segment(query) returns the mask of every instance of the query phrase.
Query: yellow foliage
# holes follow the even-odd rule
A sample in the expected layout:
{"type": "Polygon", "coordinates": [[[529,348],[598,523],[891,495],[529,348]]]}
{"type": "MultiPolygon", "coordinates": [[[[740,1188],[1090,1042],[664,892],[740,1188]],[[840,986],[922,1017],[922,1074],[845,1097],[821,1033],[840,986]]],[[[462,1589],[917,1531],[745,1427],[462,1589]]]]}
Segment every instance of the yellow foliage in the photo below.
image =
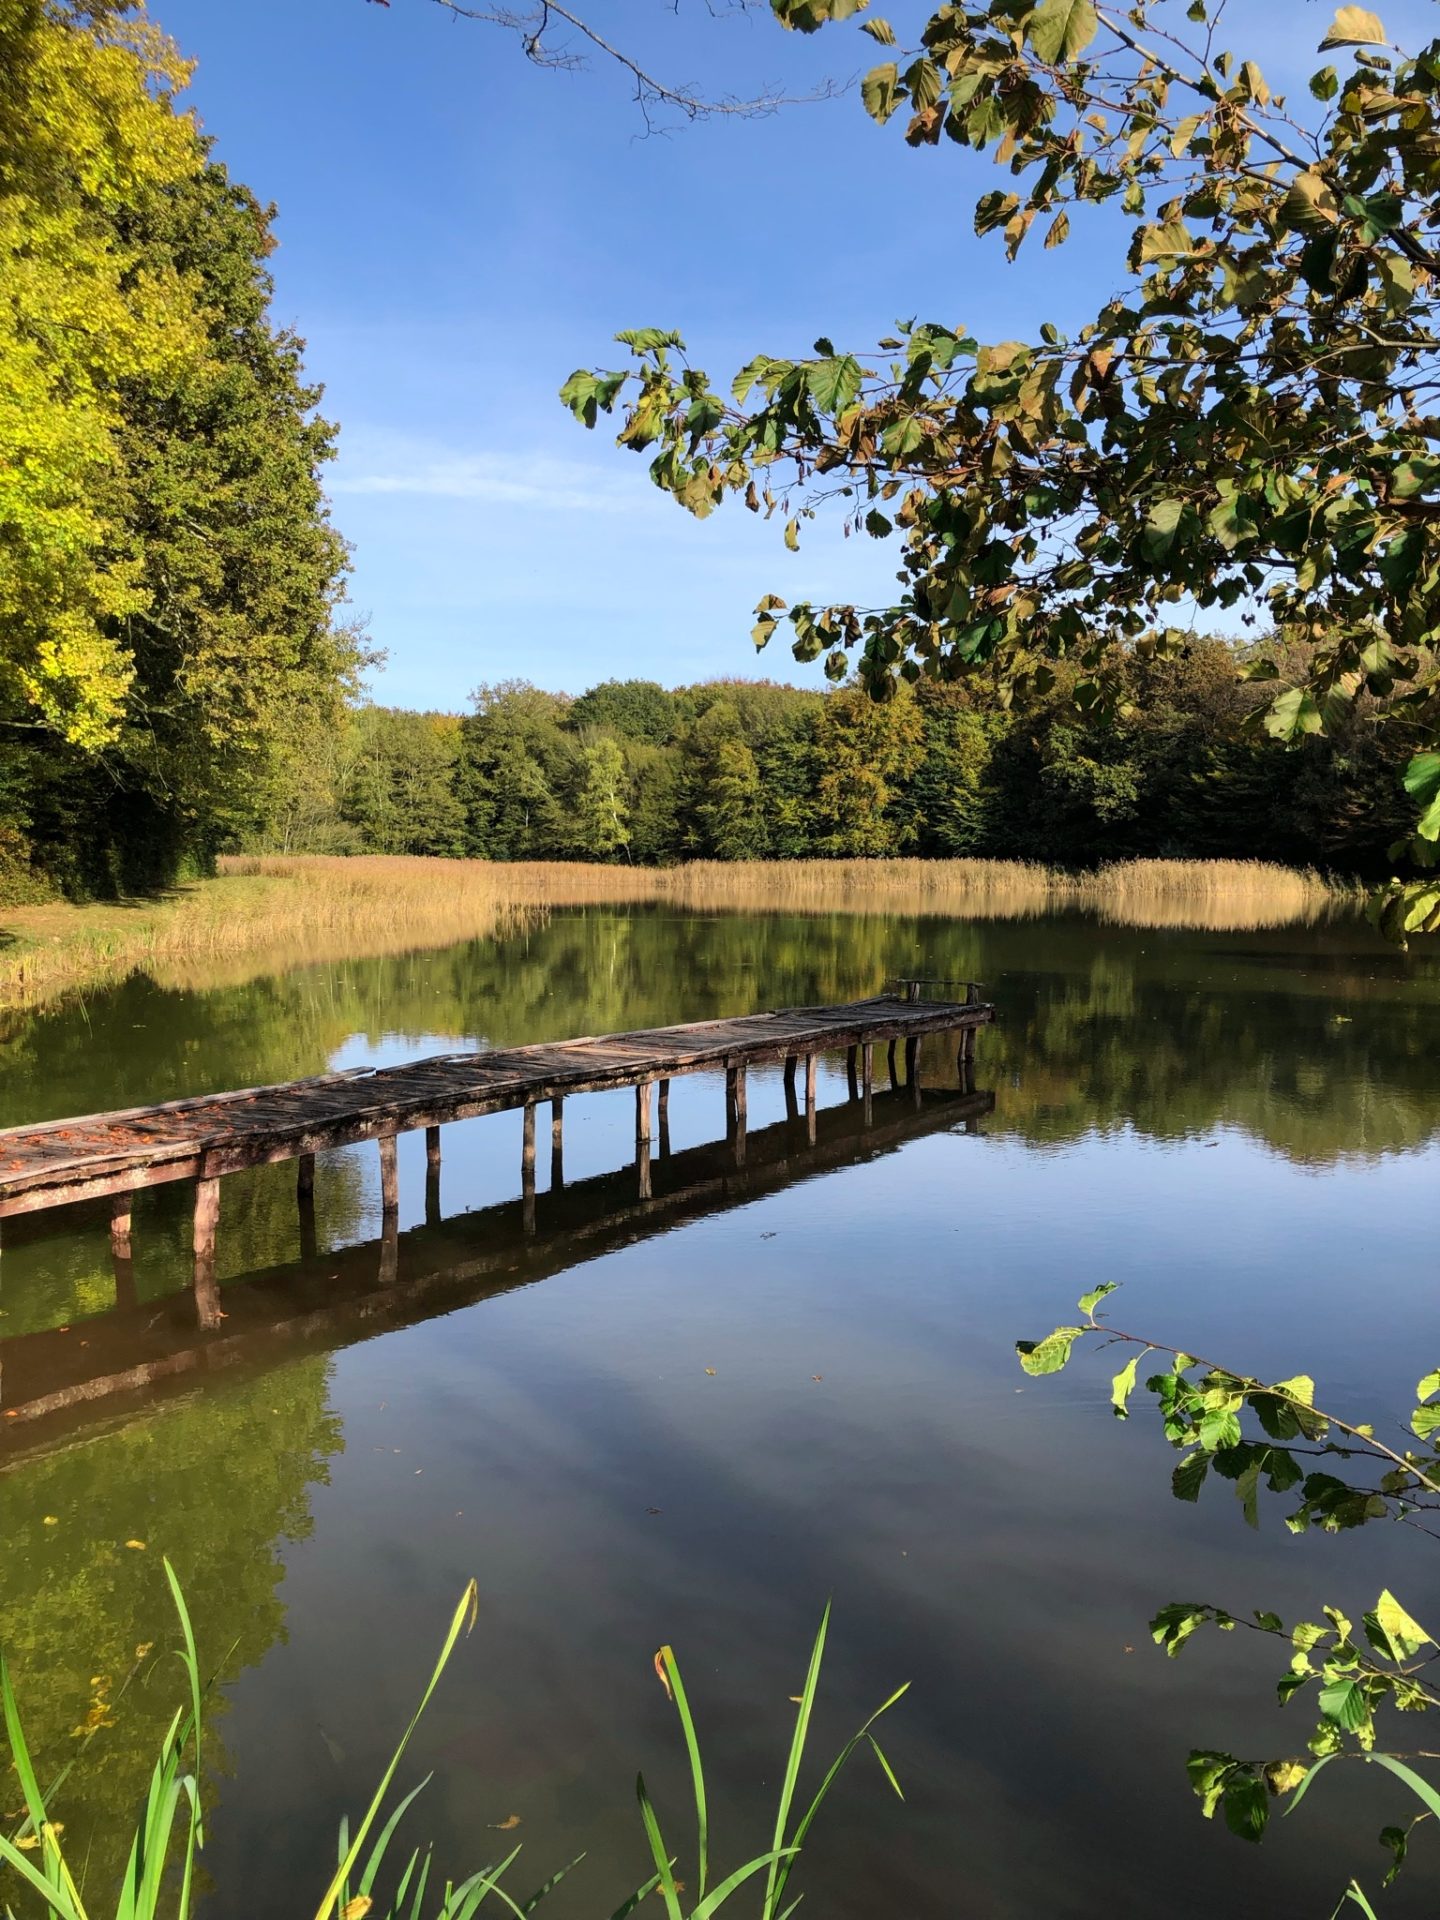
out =
{"type": "Polygon", "coordinates": [[[125,479],[118,451],[121,383],[183,364],[204,350],[204,332],[194,290],[180,274],[144,267],[118,219],[198,171],[204,157],[193,123],[170,104],[189,74],[170,43],[142,19],[91,22],[35,0],[0,0],[0,60],[5,110],[0,119],[0,528],[0,696],[17,716],[52,728],[80,747],[101,747],[117,733],[133,668],[114,630],[145,605],[139,552],[123,515],[125,479]]]}

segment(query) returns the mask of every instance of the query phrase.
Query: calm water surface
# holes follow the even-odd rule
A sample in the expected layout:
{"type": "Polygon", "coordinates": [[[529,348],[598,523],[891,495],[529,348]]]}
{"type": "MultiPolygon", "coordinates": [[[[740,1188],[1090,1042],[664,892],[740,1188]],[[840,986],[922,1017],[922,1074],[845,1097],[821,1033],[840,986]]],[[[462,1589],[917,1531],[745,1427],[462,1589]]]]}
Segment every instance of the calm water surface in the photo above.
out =
{"type": "MultiPolygon", "coordinates": [[[[138,1646],[170,1636],[160,1557],[168,1552],[186,1584],[204,1657],[219,1669],[208,1912],[217,1920],[305,1909],[318,1896],[340,1812],[363,1807],[466,1578],[479,1579],[480,1623],[447,1675],[406,1775],[436,1774],[409,1822],[459,1874],[524,1841],[516,1892],[587,1849],[546,1914],[604,1916],[648,1870],[631,1787],[638,1766],[683,1839],[684,1761],[651,1656],[675,1644],[707,1745],[720,1857],[760,1850],[808,1645],[826,1596],[835,1602],[818,1737],[828,1749],[902,1679],[915,1682],[885,1741],[908,1803],[859,1762],[822,1817],[803,1871],[807,1911],[832,1915],[1328,1915],[1351,1873],[1379,1881],[1378,1826],[1412,1811],[1369,1779],[1329,1780],[1257,1851],[1201,1820],[1183,1774],[1191,1745],[1267,1754],[1301,1746],[1308,1725],[1271,1707],[1275,1649],[1218,1637],[1167,1663],[1149,1644],[1146,1619],[1175,1597],[1311,1617],[1322,1600],[1362,1609],[1388,1581],[1432,1627],[1440,1615],[1440,1548],[1417,1534],[1292,1539],[1272,1506],[1253,1535],[1223,1488],[1188,1508],[1168,1495],[1169,1454],[1149,1421],[1113,1422],[1099,1359],[1046,1383],[1019,1375],[1012,1342],[1047,1331],[1097,1281],[1122,1280],[1115,1320],[1258,1373],[1314,1372],[1336,1410],[1387,1420],[1405,1413],[1416,1374],[1440,1361],[1432,1230],[1440,1128],[1440,961],[1388,952],[1360,925],[1233,935],[1111,929],[1082,918],[968,925],[938,919],[703,917],[650,909],[561,915],[526,937],[181,991],[147,981],[0,1026],[0,1125],[383,1061],[870,993],[894,971],[983,978],[1000,1013],[976,1060],[995,1109],[978,1122],[952,1103],[953,1052],[926,1045],[923,1104],[882,1094],[869,1135],[846,1103],[842,1061],[824,1063],[820,1146],[786,1133],[779,1072],[751,1074],[748,1172],[727,1167],[719,1080],[678,1080],[649,1216],[634,1207],[628,1094],[567,1102],[564,1194],[540,1197],[535,1236],[520,1231],[518,1115],[447,1127],[441,1194],[426,1194],[422,1135],[402,1138],[398,1287],[384,1265],[374,1147],[321,1159],[313,1235],[303,1247],[290,1168],[226,1181],[220,1243],[226,1364],[187,1373],[187,1195],[161,1188],[136,1205],[134,1270],[116,1281],[101,1215],[81,1210],[6,1230],[0,1324],[5,1399],[163,1361],[166,1377],[43,1420],[0,1424],[0,1627],[47,1771],[77,1752],[72,1730],[100,1719],[61,1811],[107,1882],[177,1683],[165,1665],[124,1688],[138,1646]]],[[[1430,1912],[1440,1875],[1440,1843],[1425,1835],[1388,1912],[1430,1912]]]]}

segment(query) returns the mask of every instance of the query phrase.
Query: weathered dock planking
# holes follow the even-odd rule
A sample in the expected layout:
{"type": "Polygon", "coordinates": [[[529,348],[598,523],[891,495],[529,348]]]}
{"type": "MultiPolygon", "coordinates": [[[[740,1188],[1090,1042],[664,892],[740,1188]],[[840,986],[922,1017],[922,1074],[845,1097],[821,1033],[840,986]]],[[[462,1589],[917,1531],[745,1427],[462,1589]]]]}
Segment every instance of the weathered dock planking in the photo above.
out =
{"type": "Polygon", "coordinates": [[[330,1351],[538,1282],[587,1260],[853,1164],[881,1157],[927,1135],[976,1133],[995,1103],[991,1091],[899,1086],[876,1092],[871,1123],[848,1101],[818,1113],[818,1139],[812,1143],[798,1114],[752,1132],[745,1163],[736,1167],[728,1144],[718,1140],[669,1152],[662,1134],[650,1198],[638,1197],[632,1169],[605,1172],[553,1187],[539,1197],[537,1231],[527,1231],[519,1198],[442,1218],[437,1184],[427,1195],[427,1221],[393,1236],[301,1257],[227,1282],[223,1327],[199,1331],[189,1291],[139,1301],[131,1288],[114,1306],[71,1324],[0,1337],[4,1395],[0,1434],[0,1476],[18,1459],[63,1443],[131,1397],[184,1393],[209,1374],[236,1368],[263,1370],[308,1350],[330,1351]]]}
{"type": "Polygon", "coordinates": [[[0,1131],[0,1218],[108,1196],[112,1201],[111,1236],[117,1261],[131,1256],[131,1196],[139,1189],[185,1179],[195,1185],[194,1228],[195,1288],[203,1319],[220,1317],[213,1273],[220,1179],[241,1168],[297,1160],[297,1194],[303,1214],[313,1192],[315,1154],[374,1138],[379,1148],[383,1213],[398,1211],[397,1135],[425,1128],[429,1168],[439,1169],[439,1128],[446,1122],[522,1108],[522,1204],[533,1221],[535,1190],[535,1108],[541,1100],[552,1103],[552,1180],[562,1169],[563,1100],[572,1095],[633,1086],[636,1093],[636,1163],[641,1198],[649,1193],[653,1090],[658,1082],[661,1129],[666,1126],[670,1078],[720,1068],[726,1072],[726,1134],[738,1162],[745,1156],[747,1067],[784,1061],[787,1108],[795,1109],[797,1065],[805,1062],[804,1101],[813,1140],[817,1054],[846,1050],[851,1098],[859,1098],[858,1061],[867,1113],[872,1101],[874,1046],[888,1046],[891,1083],[896,1084],[895,1046],[904,1040],[908,1082],[914,1084],[919,1040],[927,1034],[958,1031],[962,1075],[973,1052],[975,1030],[994,1017],[975,983],[966,983],[965,1001],[920,1000],[920,982],[901,981],[900,995],[515,1048],[450,1054],[389,1068],[361,1069],[285,1083],[0,1131]]]}

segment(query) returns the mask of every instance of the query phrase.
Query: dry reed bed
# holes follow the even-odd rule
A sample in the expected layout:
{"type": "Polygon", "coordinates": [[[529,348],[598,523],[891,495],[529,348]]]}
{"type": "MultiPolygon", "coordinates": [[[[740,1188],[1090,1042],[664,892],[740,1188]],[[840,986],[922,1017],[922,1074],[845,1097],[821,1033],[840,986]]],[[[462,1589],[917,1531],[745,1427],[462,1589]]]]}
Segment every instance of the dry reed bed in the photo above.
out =
{"type": "Polygon", "coordinates": [[[1317,921],[1355,896],[1332,888],[1319,875],[1260,862],[1135,861],[1076,876],[1029,863],[983,860],[899,860],[696,863],[660,870],[575,863],[498,863],[402,857],[242,856],[221,861],[219,876],[158,900],[94,907],[58,905],[17,909],[2,918],[8,945],[0,950],[0,1000],[11,1007],[36,1004],[70,987],[102,985],[143,967],[172,985],[202,984],[222,974],[232,980],[293,965],[419,949],[516,930],[554,908],[661,902],[691,911],[928,914],[977,919],[1017,919],[1076,907],[1117,925],[1243,931],[1317,921]]]}

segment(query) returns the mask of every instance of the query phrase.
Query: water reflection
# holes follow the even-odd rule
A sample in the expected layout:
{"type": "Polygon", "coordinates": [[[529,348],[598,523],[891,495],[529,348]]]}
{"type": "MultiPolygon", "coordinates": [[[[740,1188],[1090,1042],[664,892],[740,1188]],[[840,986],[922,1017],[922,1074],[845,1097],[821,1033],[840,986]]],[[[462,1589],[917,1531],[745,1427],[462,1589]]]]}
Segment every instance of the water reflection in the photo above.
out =
{"type": "MultiPolygon", "coordinates": [[[[858,995],[898,972],[982,978],[1000,1011],[976,1062],[997,1107],[970,1138],[935,1107],[899,1115],[877,1096],[873,1137],[795,1146],[779,1074],[752,1076],[746,1168],[712,1158],[722,1107],[713,1077],[677,1082],[650,1203],[637,1198],[629,1096],[567,1102],[563,1196],[538,1193],[534,1236],[524,1231],[515,1115],[447,1127],[438,1221],[418,1134],[401,1141],[401,1218],[387,1252],[372,1148],[321,1161],[307,1256],[290,1167],[228,1179],[219,1254],[232,1365],[2,1426],[0,1619],[49,1763],[71,1758],[73,1729],[167,1623],[157,1555],[170,1551],[192,1592],[203,1651],[231,1677],[209,1867],[222,1920],[276,1908],[317,1885],[340,1809],[363,1804],[462,1580],[480,1576],[482,1625],[448,1677],[414,1767],[441,1771],[412,1820],[457,1870],[491,1857],[494,1826],[519,1813],[533,1882],[584,1845],[592,1857],[550,1910],[555,1920],[609,1909],[645,1869],[628,1783],[639,1763],[669,1810],[683,1806],[683,1760],[649,1660],[662,1639],[679,1646],[734,1850],[759,1844],[802,1656],[826,1593],[837,1600],[824,1726],[838,1736],[903,1677],[917,1681],[889,1742],[909,1795],[902,1808],[857,1774],[829,1814],[805,1882],[816,1911],[1094,1916],[1161,1898],[1183,1911],[1328,1913],[1351,1872],[1375,1878],[1373,1831],[1409,1810],[1317,1795],[1256,1854],[1197,1818],[1182,1776],[1189,1745],[1275,1752],[1302,1730],[1275,1719],[1265,1650],[1197,1645],[1176,1665],[1151,1655],[1143,1622],[1176,1596],[1309,1615],[1321,1599],[1362,1610],[1387,1581],[1424,1617],[1424,1542],[1250,1536],[1221,1496],[1179,1508],[1155,1436],[1108,1420],[1101,1368],[1042,1385],[1017,1376],[1010,1343],[1050,1327],[1087,1285],[1120,1278],[1126,1322],[1265,1373],[1315,1372],[1359,1418],[1400,1412],[1425,1354],[1395,1356],[1387,1327],[1432,1323],[1438,971],[1432,958],[1391,954],[1358,925],[1245,935],[1133,932],[1075,918],[965,926],[925,918],[692,917],[653,908],[563,915],[525,937],[177,994],[139,979],[92,1002],[14,1021],[2,1039],[5,1123],[434,1052],[469,1039],[507,1044],[858,995]]],[[[38,1400],[197,1348],[185,1310],[187,1195],[158,1188],[136,1207],[130,1302],[118,1299],[103,1215],[11,1228],[3,1252],[5,1392],[38,1400]]],[[[99,1885],[172,1698],[160,1679],[124,1694],[73,1778],[100,1815],[99,1885]]],[[[822,1126],[856,1126],[835,1067],[822,1084],[822,1126]]],[[[1388,1910],[1423,1906],[1423,1869],[1388,1910]]]]}

